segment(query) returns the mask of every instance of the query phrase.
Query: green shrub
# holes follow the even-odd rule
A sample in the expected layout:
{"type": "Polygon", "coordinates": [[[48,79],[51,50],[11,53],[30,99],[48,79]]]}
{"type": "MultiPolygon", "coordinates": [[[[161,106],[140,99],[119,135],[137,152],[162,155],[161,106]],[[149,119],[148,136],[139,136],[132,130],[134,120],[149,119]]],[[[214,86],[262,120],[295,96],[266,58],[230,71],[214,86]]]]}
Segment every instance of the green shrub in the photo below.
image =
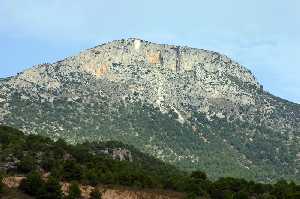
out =
{"type": "Polygon", "coordinates": [[[43,193],[41,195],[41,199],[61,199],[63,198],[63,194],[61,189],[61,185],[59,183],[58,179],[54,177],[51,176],[45,184],[44,186],[43,193]]]}
{"type": "Polygon", "coordinates": [[[196,180],[207,180],[207,176],[206,173],[205,173],[201,171],[195,171],[191,173],[191,178],[192,178],[196,180]]]}
{"type": "Polygon", "coordinates": [[[81,180],[82,174],[82,170],[79,164],[76,162],[72,160],[67,160],[64,165],[63,170],[63,178],[66,180],[70,181],[77,180],[81,180]]]}
{"type": "Polygon", "coordinates": [[[25,193],[26,193],[32,196],[39,196],[44,190],[44,183],[42,179],[40,174],[36,172],[32,172],[26,177],[28,178],[23,179],[20,184],[19,189],[25,193]]]}
{"type": "Polygon", "coordinates": [[[18,171],[22,173],[28,173],[33,172],[36,168],[36,162],[34,157],[30,155],[26,155],[28,156],[24,156],[18,164],[18,171]]]}
{"type": "Polygon", "coordinates": [[[248,199],[249,197],[249,196],[246,192],[242,191],[241,191],[237,193],[236,193],[233,198],[234,199],[248,199]]]}
{"type": "Polygon", "coordinates": [[[68,194],[67,199],[79,199],[81,196],[81,191],[79,187],[79,184],[76,182],[72,182],[69,188],[69,196],[68,194]]]}
{"type": "Polygon", "coordinates": [[[102,199],[102,195],[100,191],[96,188],[94,189],[93,190],[90,194],[90,199],[102,199]]]}

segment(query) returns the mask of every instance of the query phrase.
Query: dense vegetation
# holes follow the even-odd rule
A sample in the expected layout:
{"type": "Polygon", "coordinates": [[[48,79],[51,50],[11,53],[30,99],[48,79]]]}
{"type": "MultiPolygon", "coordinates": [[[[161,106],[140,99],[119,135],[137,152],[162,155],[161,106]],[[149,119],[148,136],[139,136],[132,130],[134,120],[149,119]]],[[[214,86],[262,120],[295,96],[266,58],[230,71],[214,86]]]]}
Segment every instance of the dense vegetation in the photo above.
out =
{"type": "Polygon", "coordinates": [[[0,194],[3,192],[4,186],[2,182],[3,178],[3,177],[0,173],[0,194]]]}
{"type": "MultiPolygon", "coordinates": [[[[207,198],[217,199],[228,198],[240,199],[252,197],[259,199],[299,199],[300,195],[300,186],[292,182],[281,180],[274,184],[264,184],[242,179],[230,178],[221,178],[215,181],[208,179],[205,173],[198,171],[187,173],[181,171],[176,168],[137,151],[134,147],[115,142],[103,143],[89,143],[74,145],[69,145],[61,140],[53,141],[48,138],[35,135],[25,135],[21,132],[12,128],[6,127],[0,127],[0,163],[4,163],[11,162],[10,166],[6,167],[4,175],[12,175],[21,174],[27,176],[27,179],[23,180],[20,186],[22,191],[37,198],[44,199],[58,199],[63,198],[59,183],[61,181],[72,182],[68,198],[77,198],[80,193],[78,189],[78,184],[86,184],[94,186],[101,184],[120,185],[139,188],[153,188],[173,190],[187,193],[187,198],[196,198],[200,196],[207,198]],[[97,153],[97,149],[105,147],[125,147],[133,152],[133,162],[113,160],[111,156],[103,154],[97,153]],[[47,181],[42,179],[42,174],[51,173],[47,181]]],[[[93,193],[92,197],[97,198],[101,193],[93,193]]],[[[0,193],[2,186],[0,183],[0,193]]]]}
{"type": "MultiPolygon", "coordinates": [[[[21,96],[27,96],[27,93],[13,94],[15,108],[5,122],[19,128],[33,129],[33,132],[56,139],[62,138],[69,143],[79,143],[83,141],[99,141],[118,140],[135,147],[143,152],[175,165],[182,170],[189,171],[196,169],[204,171],[214,180],[224,176],[239,177],[271,183],[283,178],[300,182],[300,172],[295,172],[299,165],[297,154],[300,149],[298,136],[292,136],[288,133],[277,132],[265,125],[258,125],[261,118],[258,113],[254,121],[220,118],[216,117],[209,120],[205,114],[194,111],[195,107],[189,107],[191,116],[185,123],[181,123],[176,120],[178,116],[176,112],[163,113],[156,107],[148,103],[139,101],[133,102],[128,99],[123,102],[113,102],[109,99],[118,98],[114,96],[100,96],[92,94],[98,88],[90,86],[78,90],[84,90],[92,102],[87,104],[81,99],[70,101],[63,97],[54,99],[53,103],[47,102],[40,103],[40,99],[23,100],[21,96]],[[52,125],[44,125],[46,117],[47,123],[52,125]]],[[[236,107],[241,112],[246,112],[251,106],[236,107]]],[[[101,86],[105,87],[105,82],[101,82],[101,86]]]]}

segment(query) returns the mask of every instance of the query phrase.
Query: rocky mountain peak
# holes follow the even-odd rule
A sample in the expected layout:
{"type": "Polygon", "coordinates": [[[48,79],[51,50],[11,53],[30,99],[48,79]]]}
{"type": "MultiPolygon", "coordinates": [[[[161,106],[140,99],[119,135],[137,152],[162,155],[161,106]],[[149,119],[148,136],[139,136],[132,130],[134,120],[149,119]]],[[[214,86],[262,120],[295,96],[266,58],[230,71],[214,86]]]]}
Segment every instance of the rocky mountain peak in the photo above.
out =
{"type": "MultiPolygon", "coordinates": [[[[222,101],[222,106],[226,104],[251,105],[256,103],[255,95],[263,90],[251,72],[244,67],[233,61],[226,56],[215,52],[187,47],[153,43],[136,38],[129,38],[106,43],[84,51],[76,55],[57,62],[52,64],[41,64],[34,67],[23,72],[11,79],[9,84],[14,88],[20,88],[29,91],[30,95],[39,96],[38,89],[44,89],[48,92],[53,93],[62,93],[55,97],[61,97],[66,95],[72,98],[78,98],[75,85],[79,85],[83,87],[90,84],[94,81],[103,81],[110,82],[114,84],[123,85],[126,91],[120,91],[120,96],[124,99],[132,95],[142,100],[146,100],[158,107],[164,112],[168,111],[171,107],[179,116],[178,120],[182,122],[188,117],[187,111],[191,105],[197,110],[208,114],[211,101],[222,101]],[[200,102],[198,99],[208,99],[200,102]],[[69,94],[73,90],[73,94],[69,94]]],[[[212,115],[216,114],[222,118],[225,113],[213,111],[212,115]]],[[[47,94],[47,99],[53,100],[54,96],[47,94]]],[[[24,98],[30,98],[30,96],[24,96],[24,98]]]]}
{"type": "Polygon", "coordinates": [[[230,101],[241,104],[254,104],[255,100],[253,94],[260,91],[261,87],[251,72],[244,67],[233,61],[226,56],[215,52],[205,50],[179,46],[153,43],[136,38],[130,38],[109,42],[84,51],[75,56],[70,57],[52,64],[44,64],[38,65],[21,73],[9,82],[16,87],[24,87],[28,88],[37,86],[49,90],[60,91],[65,84],[75,82],[83,82],[83,78],[89,77],[98,80],[103,79],[119,84],[126,84],[130,93],[141,93],[141,97],[147,99],[160,106],[166,103],[179,104],[178,99],[174,102],[174,92],[180,92],[175,95],[195,97],[214,98],[218,99],[225,98],[230,101]],[[177,89],[183,86],[190,88],[190,92],[186,93],[177,89]],[[151,87],[151,93],[148,92],[146,87],[151,87]]]}
{"type": "Polygon", "coordinates": [[[142,64],[150,69],[153,68],[161,68],[172,73],[184,73],[192,71],[196,72],[197,70],[204,71],[211,73],[218,73],[218,75],[229,74],[234,76],[244,81],[258,86],[258,84],[251,72],[233,61],[224,55],[215,52],[204,50],[186,47],[153,43],[136,38],[126,39],[118,40],[95,47],[81,53],[73,59],[73,64],[81,65],[83,70],[96,76],[99,77],[108,72],[112,66],[120,65],[124,66],[142,64]]]}
{"type": "Polygon", "coordinates": [[[258,88],[261,87],[251,72],[226,56],[215,52],[181,46],[152,43],[138,38],[130,38],[128,39],[116,40],[84,51],[78,54],[53,64],[42,64],[25,71],[18,76],[19,79],[35,83],[39,82],[45,79],[42,74],[46,71],[53,73],[60,73],[66,75],[65,77],[68,78],[67,74],[75,72],[81,72],[89,74],[99,78],[111,74],[120,69],[123,70],[130,68],[132,66],[141,66],[145,69],[156,72],[159,70],[170,75],[194,73],[194,76],[200,76],[207,77],[212,75],[216,77],[210,80],[223,84],[223,82],[219,82],[219,77],[227,78],[232,77],[236,80],[252,85],[258,88]]]}

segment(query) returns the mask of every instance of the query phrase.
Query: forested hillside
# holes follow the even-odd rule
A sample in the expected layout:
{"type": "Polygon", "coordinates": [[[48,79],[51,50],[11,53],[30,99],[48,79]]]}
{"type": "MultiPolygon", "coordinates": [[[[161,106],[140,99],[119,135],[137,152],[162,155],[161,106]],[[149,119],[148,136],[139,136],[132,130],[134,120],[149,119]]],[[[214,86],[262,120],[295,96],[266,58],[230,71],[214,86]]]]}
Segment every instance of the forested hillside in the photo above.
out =
{"type": "MultiPolygon", "coordinates": [[[[61,189],[60,182],[72,182],[71,185],[69,198],[78,191],[78,185],[83,184],[95,187],[99,185],[117,185],[121,186],[134,187],[138,189],[156,189],[171,190],[184,193],[187,198],[195,198],[200,197],[216,199],[224,198],[249,198],[250,196],[254,198],[268,199],[272,198],[281,199],[299,199],[300,193],[300,186],[292,182],[281,180],[274,184],[263,184],[258,182],[248,181],[248,179],[223,178],[213,181],[203,172],[199,171],[185,172],[181,171],[175,167],[140,152],[133,147],[118,142],[94,143],[86,143],[75,145],[71,145],[67,144],[62,140],[53,141],[45,137],[34,135],[24,135],[21,131],[8,127],[0,126],[0,160],[1,178],[8,176],[27,176],[21,183],[19,189],[23,192],[36,198],[57,198],[59,199],[64,197],[61,189]],[[130,151],[133,159],[121,161],[115,158],[109,153],[103,152],[121,148],[130,151]]],[[[1,183],[0,191],[3,196],[7,193],[7,189],[1,183]]],[[[100,197],[101,193],[93,193],[100,197]]]]}

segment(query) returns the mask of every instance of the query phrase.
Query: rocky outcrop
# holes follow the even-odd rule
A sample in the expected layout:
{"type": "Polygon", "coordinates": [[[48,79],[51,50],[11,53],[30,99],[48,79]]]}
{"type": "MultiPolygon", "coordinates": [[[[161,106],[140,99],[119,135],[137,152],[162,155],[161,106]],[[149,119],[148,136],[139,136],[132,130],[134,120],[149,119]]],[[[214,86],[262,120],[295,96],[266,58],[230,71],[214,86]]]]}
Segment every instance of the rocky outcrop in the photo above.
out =
{"type": "MultiPolygon", "coordinates": [[[[14,157],[10,155],[3,160],[5,161],[0,161],[0,172],[3,171],[7,172],[11,171],[15,171],[17,168],[17,166],[20,161],[20,160],[15,157],[14,157]]],[[[0,151],[1,149],[1,144],[0,146],[0,151]]]]}
{"type": "Polygon", "coordinates": [[[130,150],[121,148],[107,148],[103,149],[96,149],[94,153],[95,155],[97,154],[101,154],[108,155],[114,159],[115,160],[124,161],[128,161],[132,162],[133,160],[133,158],[130,150]]]}
{"type": "Polygon", "coordinates": [[[130,151],[126,149],[123,149],[119,148],[117,149],[113,149],[112,154],[113,159],[122,161],[127,160],[131,162],[133,161],[133,159],[130,151]]]}

